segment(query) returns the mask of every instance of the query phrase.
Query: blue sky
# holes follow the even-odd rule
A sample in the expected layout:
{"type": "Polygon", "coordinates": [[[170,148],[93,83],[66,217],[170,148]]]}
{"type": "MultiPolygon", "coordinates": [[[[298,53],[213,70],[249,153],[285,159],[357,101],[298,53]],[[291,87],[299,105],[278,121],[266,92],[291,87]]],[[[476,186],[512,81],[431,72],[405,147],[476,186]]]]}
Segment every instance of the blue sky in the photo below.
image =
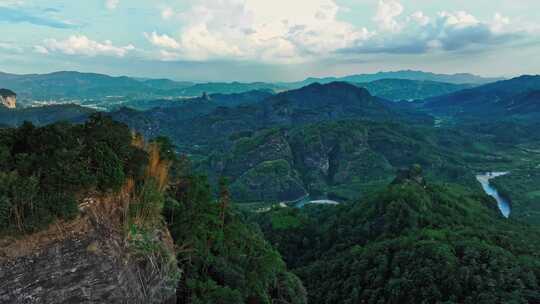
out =
{"type": "Polygon", "coordinates": [[[540,20],[537,15],[540,10],[540,2],[536,0],[454,0],[450,1],[430,0],[179,0],[172,1],[146,0],[57,0],[0,0],[0,71],[15,73],[42,73],[63,70],[72,70],[144,77],[165,77],[180,80],[213,81],[290,81],[312,76],[331,76],[403,69],[414,69],[447,73],[468,72],[489,76],[512,76],[522,74],[539,74],[540,67],[540,20]]]}

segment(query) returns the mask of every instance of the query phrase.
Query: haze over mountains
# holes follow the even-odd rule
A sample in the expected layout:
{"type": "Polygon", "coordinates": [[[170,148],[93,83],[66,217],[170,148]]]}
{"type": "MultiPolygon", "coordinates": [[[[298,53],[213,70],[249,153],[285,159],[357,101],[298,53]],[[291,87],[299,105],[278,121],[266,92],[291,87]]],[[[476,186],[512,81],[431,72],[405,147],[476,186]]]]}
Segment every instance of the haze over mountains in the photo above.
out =
{"type": "Polygon", "coordinates": [[[385,72],[380,72],[373,74],[359,74],[341,77],[311,78],[306,79],[302,82],[303,84],[315,82],[325,83],[339,81],[361,83],[370,82],[383,79],[402,79],[424,81],[442,82],[456,84],[472,84],[479,85],[504,79],[502,78],[486,78],[471,74],[465,73],[455,74],[451,75],[447,74],[439,74],[427,72],[408,70],[403,71],[385,72]]]}
{"type": "Polygon", "coordinates": [[[540,76],[525,75],[505,81],[501,81],[474,88],[464,90],[450,94],[437,97],[430,98],[426,100],[426,108],[440,113],[457,112],[464,116],[467,116],[491,118],[495,115],[499,117],[518,115],[524,115],[537,113],[538,109],[537,92],[540,86],[540,76]]]}
{"type": "Polygon", "coordinates": [[[178,82],[167,79],[138,79],[126,77],[113,77],[100,74],[72,72],[59,72],[48,74],[15,75],[15,74],[0,73],[0,84],[17,92],[23,105],[39,104],[34,101],[55,103],[68,102],[74,102],[89,106],[95,106],[108,108],[110,104],[122,103],[127,100],[165,97],[169,98],[190,97],[200,96],[204,93],[234,94],[255,90],[269,91],[274,93],[286,90],[299,88],[316,82],[325,83],[340,81],[353,83],[366,88],[374,95],[393,100],[406,100],[421,99],[457,91],[464,88],[497,80],[468,74],[444,75],[413,71],[401,71],[373,74],[358,75],[336,78],[310,78],[300,82],[288,83],[241,83],[237,82],[225,83],[202,83],[178,82]]]}

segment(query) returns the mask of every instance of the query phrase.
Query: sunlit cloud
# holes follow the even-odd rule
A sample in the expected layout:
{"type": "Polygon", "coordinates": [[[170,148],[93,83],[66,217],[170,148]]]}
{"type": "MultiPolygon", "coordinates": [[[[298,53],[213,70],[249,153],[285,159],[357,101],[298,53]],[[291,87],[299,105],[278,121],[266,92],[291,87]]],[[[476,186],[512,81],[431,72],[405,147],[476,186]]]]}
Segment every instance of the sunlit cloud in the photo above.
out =
{"type": "Polygon", "coordinates": [[[94,41],[83,35],[74,35],[64,40],[46,39],[42,45],[35,46],[34,50],[39,53],[46,54],[56,52],[68,55],[77,55],[93,57],[98,56],[111,56],[120,58],[126,56],[131,51],[135,50],[135,48],[132,44],[125,46],[115,46],[109,39],[102,42],[94,41]]]}

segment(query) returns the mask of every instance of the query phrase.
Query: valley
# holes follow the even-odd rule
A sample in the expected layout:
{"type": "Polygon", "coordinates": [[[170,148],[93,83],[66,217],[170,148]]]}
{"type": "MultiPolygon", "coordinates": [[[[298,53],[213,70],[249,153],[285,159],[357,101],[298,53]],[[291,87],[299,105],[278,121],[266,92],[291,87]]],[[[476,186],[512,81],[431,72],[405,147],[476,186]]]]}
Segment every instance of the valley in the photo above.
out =
{"type": "Polygon", "coordinates": [[[0,304],[540,304],[540,56],[540,0],[457,1],[395,0],[170,0],[166,1],[116,0],[0,0],[0,304]]]}
{"type": "MultiPolygon", "coordinates": [[[[90,239],[80,234],[52,240],[65,253],[95,260],[72,242],[81,242],[92,251],[111,246],[101,233],[106,227],[115,240],[130,239],[125,245],[106,252],[124,257],[136,256],[120,271],[129,277],[134,271],[149,276],[149,269],[136,264],[149,257],[164,271],[151,283],[156,290],[152,300],[171,297],[169,286],[175,286],[177,303],[212,303],[222,298],[226,304],[249,303],[347,303],[360,298],[386,303],[416,303],[422,300],[458,303],[490,303],[514,301],[534,303],[540,296],[537,291],[540,213],[539,136],[536,132],[540,110],[535,107],[539,76],[528,76],[486,84],[442,84],[426,80],[384,79],[366,83],[323,81],[295,88],[282,86],[279,90],[238,85],[238,91],[218,85],[219,91],[174,99],[143,96],[119,104],[103,99],[98,108],[80,103],[0,108],[0,164],[6,173],[2,173],[4,200],[0,200],[0,224],[4,237],[23,239],[36,233],[55,234],[47,229],[58,220],[83,225],[90,239]],[[104,204],[115,202],[115,209],[95,209],[110,226],[77,208],[77,202],[88,196],[104,204]],[[494,99],[505,101],[495,105],[484,102],[494,99]],[[508,273],[503,277],[493,277],[492,273],[508,273]],[[170,238],[156,237],[170,232],[170,238]],[[54,202],[63,202],[59,210],[54,202]],[[112,219],[121,214],[119,223],[112,219]]],[[[150,86],[168,90],[178,85],[173,82],[144,80],[150,86]]],[[[44,259],[56,259],[49,251],[39,258],[35,267],[45,268],[44,259]]],[[[99,277],[111,275],[101,267],[88,275],[99,277]]],[[[133,293],[99,295],[103,297],[134,297],[133,293]]],[[[21,243],[5,249],[4,256],[11,255],[21,243]]],[[[109,267],[121,267],[112,260],[102,260],[109,267]]],[[[25,277],[12,288],[23,288],[25,277]]],[[[72,284],[90,284],[82,279],[72,284]]]]}

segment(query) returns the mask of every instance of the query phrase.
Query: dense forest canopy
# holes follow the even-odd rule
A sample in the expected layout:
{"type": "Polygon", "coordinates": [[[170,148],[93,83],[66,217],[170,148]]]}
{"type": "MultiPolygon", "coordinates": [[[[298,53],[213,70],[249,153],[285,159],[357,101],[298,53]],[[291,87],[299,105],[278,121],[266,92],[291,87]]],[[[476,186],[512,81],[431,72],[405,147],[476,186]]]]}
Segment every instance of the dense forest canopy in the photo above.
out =
{"type": "Polygon", "coordinates": [[[38,128],[27,122],[17,129],[0,129],[0,235],[20,236],[45,229],[56,220],[71,220],[79,215],[79,204],[86,198],[108,196],[125,197],[129,206],[126,235],[135,254],[144,255],[163,250],[154,240],[153,229],[166,224],[175,242],[180,279],[178,283],[179,303],[277,303],[275,302],[306,304],[306,292],[300,280],[288,271],[278,251],[267,242],[257,228],[247,222],[244,215],[232,204],[226,180],[220,182],[219,197],[215,197],[205,177],[193,173],[186,157],[178,158],[171,142],[162,136],[145,144],[140,135],[131,132],[127,126],[97,113],[82,125],[59,123],[38,128]]]}
{"type": "Polygon", "coordinates": [[[83,125],[74,125],[58,123],[39,128],[27,122],[17,129],[0,129],[0,186],[2,190],[0,225],[3,231],[15,230],[19,232],[31,232],[44,227],[56,218],[70,219],[78,213],[77,201],[96,191],[117,191],[128,177],[140,180],[145,164],[146,153],[132,145],[132,134],[128,127],[117,123],[101,115],[94,115],[83,125]]]}
{"type": "Polygon", "coordinates": [[[310,303],[533,303],[540,300],[539,232],[537,228],[505,220],[499,215],[494,201],[480,194],[455,185],[439,185],[424,182],[422,178],[411,178],[398,179],[381,192],[354,204],[337,207],[309,207],[304,210],[279,208],[258,216],[257,220],[268,238],[284,255],[286,261],[302,279],[307,288],[310,303]]]}
{"type": "MultiPolygon", "coordinates": [[[[47,229],[55,223],[76,220],[82,215],[81,203],[97,197],[126,201],[120,215],[127,244],[136,256],[169,254],[156,240],[159,232],[168,231],[175,245],[169,261],[175,266],[166,274],[176,289],[179,303],[262,303],[536,303],[540,301],[539,215],[537,205],[540,155],[535,91],[523,90],[539,83],[537,77],[525,77],[467,89],[423,102],[395,103],[371,95],[367,90],[348,83],[331,82],[278,93],[254,91],[232,95],[215,94],[154,108],[144,100],[132,102],[143,111],[123,108],[107,116],[77,105],[60,105],[16,110],[0,109],[0,155],[0,237],[22,238],[47,229]],[[502,218],[495,202],[483,192],[474,175],[495,170],[510,172],[491,181],[511,201],[511,219],[502,218]],[[485,120],[485,91],[501,100],[492,113],[505,116],[504,120],[485,120]],[[297,199],[336,199],[340,205],[293,208],[297,199]],[[461,112],[465,104],[453,104],[451,96],[465,96],[464,102],[471,105],[469,113],[461,112]],[[54,122],[65,118],[73,123],[54,122]]],[[[391,94],[404,88],[406,81],[377,81],[378,89],[391,94]]],[[[150,82],[153,87],[175,85],[170,83],[150,82]]],[[[429,83],[431,89],[438,90],[439,84],[429,83]]]]}

